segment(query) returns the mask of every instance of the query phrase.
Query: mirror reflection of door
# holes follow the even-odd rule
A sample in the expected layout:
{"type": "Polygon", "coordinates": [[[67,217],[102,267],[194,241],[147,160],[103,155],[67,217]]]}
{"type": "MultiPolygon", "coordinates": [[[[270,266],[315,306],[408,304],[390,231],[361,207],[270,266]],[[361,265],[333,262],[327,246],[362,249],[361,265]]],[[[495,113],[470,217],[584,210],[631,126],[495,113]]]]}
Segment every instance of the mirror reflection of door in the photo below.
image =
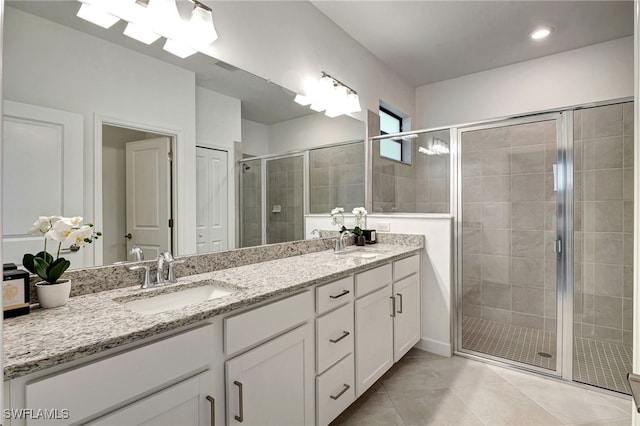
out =
{"type": "Polygon", "coordinates": [[[173,253],[172,230],[170,223],[172,208],[172,166],[170,158],[171,140],[168,136],[109,125],[102,126],[103,163],[103,264],[111,264],[116,262],[137,260],[130,250],[135,246],[141,249],[145,259],[155,259],[162,251],[169,251],[173,253]]]}
{"type": "Polygon", "coordinates": [[[203,253],[228,249],[228,229],[227,216],[228,209],[227,152],[203,147],[196,147],[196,240],[198,253],[203,253]]]}

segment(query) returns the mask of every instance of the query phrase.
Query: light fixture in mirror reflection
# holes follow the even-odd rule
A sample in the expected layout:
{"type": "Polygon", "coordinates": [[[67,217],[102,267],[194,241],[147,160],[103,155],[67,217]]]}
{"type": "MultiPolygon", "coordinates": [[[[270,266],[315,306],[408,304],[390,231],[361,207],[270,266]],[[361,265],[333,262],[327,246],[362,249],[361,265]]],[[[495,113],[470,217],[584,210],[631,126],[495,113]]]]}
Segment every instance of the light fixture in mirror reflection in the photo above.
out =
{"type": "Polygon", "coordinates": [[[356,91],[323,71],[322,76],[319,81],[313,80],[306,81],[305,87],[307,95],[297,94],[293,101],[304,106],[309,105],[312,110],[319,112],[325,111],[325,115],[331,118],[352,113],[361,111],[359,97],[356,91]]]}
{"type": "Polygon", "coordinates": [[[81,18],[104,28],[108,29],[121,20],[128,22],[123,34],[148,45],[158,40],[161,36],[167,39],[163,49],[183,59],[199,51],[208,55],[210,44],[217,40],[218,36],[213,23],[212,10],[207,6],[195,0],[191,0],[193,8],[188,19],[184,19],[179,11],[175,0],[149,0],[146,6],[135,0],[79,0],[82,4],[76,16],[81,18]]]}
{"type": "MultiPolygon", "coordinates": [[[[157,209],[148,208],[139,220],[166,225],[165,218],[156,219],[154,212],[161,212],[173,220],[174,227],[167,244],[160,244],[159,251],[169,250],[176,256],[236,247],[237,210],[229,202],[212,204],[219,207],[198,209],[196,200],[205,198],[191,195],[185,183],[194,170],[196,192],[205,188],[198,176],[207,176],[199,165],[196,144],[224,158],[218,164],[233,165],[238,156],[269,156],[294,151],[306,150],[350,140],[364,140],[365,124],[348,116],[330,118],[292,102],[292,92],[245,71],[203,55],[193,55],[185,61],[166,53],[158,42],[146,46],[122,34],[127,22],[119,21],[108,31],[77,17],[78,1],[9,1],[5,3],[3,83],[4,87],[3,154],[3,241],[5,262],[21,263],[22,254],[35,251],[23,231],[33,222],[30,218],[44,210],[60,214],[71,212],[93,218],[95,225],[106,235],[97,242],[78,252],[65,254],[75,268],[97,266],[126,260],[133,243],[142,248],[147,261],[158,256],[135,241],[139,234],[128,226],[126,213],[126,143],[169,137],[171,150],[176,156],[169,185],[172,207],[157,209]],[[208,248],[199,242],[201,219],[215,212],[228,223],[208,234],[224,233],[229,244],[212,237],[208,248]],[[46,182],[50,190],[35,197],[25,197],[25,188],[35,188],[38,182],[46,182]],[[10,239],[16,244],[16,257],[9,259],[6,246],[10,239]],[[195,242],[184,244],[183,235],[192,235],[195,242]]],[[[220,167],[215,167],[228,192],[228,200],[235,192],[235,179],[220,167]]],[[[251,167],[244,176],[262,182],[261,167],[246,163],[251,167]]],[[[267,226],[274,226],[272,235],[277,237],[281,223],[273,219],[267,226]]],[[[273,202],[281,207],[280,217],[289,214],[283,201],[273,202]]],[[[356,166],[348,173],[365,173],[356,166]]],[[[152,205],[150,200],[141,200],[143,207],[152,205]]],[[[254,213],[259,217],[266,213],[258,208],[254,213]]],[[[295,232],[290,238],[304,238],[299,232],[295,232]]],[[[166,194],[166,189],[147,194],[166,194]]],[[[300,218],[297,206],[293,216],[300,218]]],[[[178,2],[181,12],[185,2],[178,2]]]]}
{"type": "Polygon", "coordinates": [[[428,141],[426,147],[422,146],[418,147],[418,152],[428,155],[440,155],[449,154],[449,148],[447,143],[440,139],[435,138],[428,141]]]}

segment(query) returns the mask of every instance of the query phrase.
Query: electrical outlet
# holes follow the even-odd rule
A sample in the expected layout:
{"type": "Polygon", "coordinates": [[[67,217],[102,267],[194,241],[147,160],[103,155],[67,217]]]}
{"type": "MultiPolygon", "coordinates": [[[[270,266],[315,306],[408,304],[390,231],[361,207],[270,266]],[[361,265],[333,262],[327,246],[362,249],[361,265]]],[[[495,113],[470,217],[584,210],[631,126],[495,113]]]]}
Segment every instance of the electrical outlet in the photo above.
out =
{"type": "Polygon", "coordinates": [[[388,222],[378,222],[377,227],[376,229],[381,232],[390,232],[390,223],[388,222]]]}

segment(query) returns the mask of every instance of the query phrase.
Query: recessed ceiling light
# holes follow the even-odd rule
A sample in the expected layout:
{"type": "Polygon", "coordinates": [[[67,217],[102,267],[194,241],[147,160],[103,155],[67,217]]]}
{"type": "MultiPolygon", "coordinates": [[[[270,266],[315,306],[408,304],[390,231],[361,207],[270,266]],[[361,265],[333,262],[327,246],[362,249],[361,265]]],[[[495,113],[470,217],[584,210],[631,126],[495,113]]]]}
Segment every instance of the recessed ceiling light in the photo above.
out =
{"type": "Polygon", "coordinates": [[[548,27],[543,27],[538,29],[537,29],[533,32],[530,34],[530,38],[534,40],[539,40],[543,39],[547,37],[551,34],[552,30],[552,28],[548,27]]]}

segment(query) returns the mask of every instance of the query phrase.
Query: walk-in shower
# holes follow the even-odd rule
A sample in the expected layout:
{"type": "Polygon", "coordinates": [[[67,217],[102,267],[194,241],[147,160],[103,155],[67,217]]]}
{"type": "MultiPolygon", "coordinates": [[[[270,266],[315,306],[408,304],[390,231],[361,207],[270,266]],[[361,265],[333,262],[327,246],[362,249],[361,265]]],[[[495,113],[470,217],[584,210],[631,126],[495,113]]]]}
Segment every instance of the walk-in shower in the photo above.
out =
{"type": "Polygon", "coordinates": [[[458,129],[458,269],[458,351],[513,363],[527,368],[619,392],[628,393],[625,376],[631,369],[632,325],[633,189],[633,103],[627,102],[508,120],[458,129]]]}

